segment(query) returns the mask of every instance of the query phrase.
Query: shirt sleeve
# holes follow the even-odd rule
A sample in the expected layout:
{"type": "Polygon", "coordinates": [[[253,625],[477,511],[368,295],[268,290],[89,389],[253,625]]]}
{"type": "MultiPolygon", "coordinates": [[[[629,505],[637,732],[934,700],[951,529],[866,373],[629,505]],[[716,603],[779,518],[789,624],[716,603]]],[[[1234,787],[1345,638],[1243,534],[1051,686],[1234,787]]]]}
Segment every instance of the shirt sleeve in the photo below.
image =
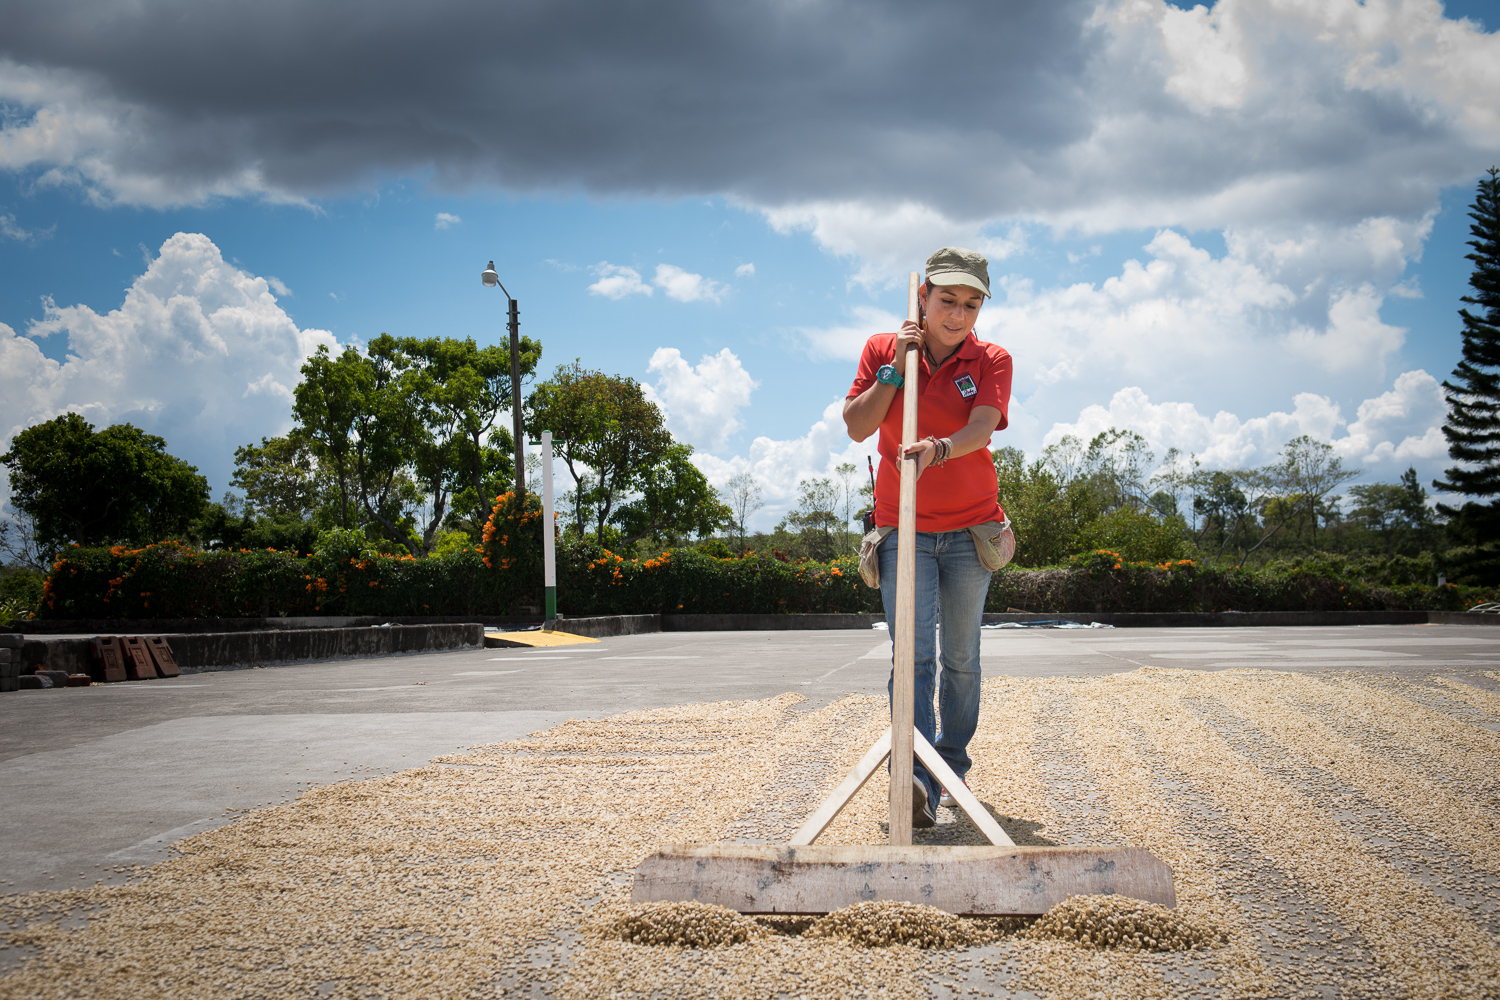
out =
{"type": "Polygon", "coordinates": [[[1010,398],[1013,368],[1012,358],[1006,350],[997,347],[987,360],[985,371],[972,405],[983,405],[997,408],[1001,415],[996,431],[1003,429],[1008,425],[1008,406],[1010,398]]]}
{"type": "Polygon", "coordinates": [[[880,367],[889,362],[894,346],[895,334],[877,334],[868,339],[863,349],[855,379],[845,399],[852,398],[866,391],[876,380],[876,375],[880,367]]]}

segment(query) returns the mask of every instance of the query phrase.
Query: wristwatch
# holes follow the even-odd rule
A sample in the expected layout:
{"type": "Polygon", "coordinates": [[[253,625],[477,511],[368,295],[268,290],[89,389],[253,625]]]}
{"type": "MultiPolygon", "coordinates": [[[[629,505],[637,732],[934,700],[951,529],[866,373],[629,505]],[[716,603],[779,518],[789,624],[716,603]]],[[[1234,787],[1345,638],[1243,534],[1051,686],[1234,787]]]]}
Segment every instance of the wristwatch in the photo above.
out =
{"type": "Polygon", "coordinates": [[[890,364],[886,364],[879,368],[876,374],[877,381],[881,383],[891,385],[899,389],[904,385],[904,378],[899,374],[894,366],[890,364]]]}

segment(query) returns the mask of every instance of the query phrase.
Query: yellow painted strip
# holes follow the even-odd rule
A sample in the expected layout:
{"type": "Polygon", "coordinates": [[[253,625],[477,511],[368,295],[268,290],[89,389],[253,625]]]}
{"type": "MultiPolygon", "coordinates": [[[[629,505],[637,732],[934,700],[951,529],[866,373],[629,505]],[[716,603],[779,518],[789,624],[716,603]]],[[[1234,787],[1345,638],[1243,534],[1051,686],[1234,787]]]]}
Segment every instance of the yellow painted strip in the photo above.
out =
{"type": "Polygon", "coordinates": [[[509,647],[544,647],[565,646],[584,643],[598,643],[599,639],[575,635],[557,631],[527,631],[517,632],[485,633],[484,644],[486,648],[509,647]]]}

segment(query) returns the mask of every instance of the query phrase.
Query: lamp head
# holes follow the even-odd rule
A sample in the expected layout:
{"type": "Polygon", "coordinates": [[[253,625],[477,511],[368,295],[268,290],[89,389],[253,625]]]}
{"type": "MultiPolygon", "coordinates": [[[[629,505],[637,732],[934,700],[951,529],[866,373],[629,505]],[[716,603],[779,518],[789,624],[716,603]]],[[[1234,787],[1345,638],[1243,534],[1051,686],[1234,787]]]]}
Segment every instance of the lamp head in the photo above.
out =
{"type": "Polygon", "coordinates": [[[481,276],[484,287],[496,287],[499,283],[499,278],[497,273],[494,268],[494,262],[490,261],[486,270],[482,272],[481,276]]]}

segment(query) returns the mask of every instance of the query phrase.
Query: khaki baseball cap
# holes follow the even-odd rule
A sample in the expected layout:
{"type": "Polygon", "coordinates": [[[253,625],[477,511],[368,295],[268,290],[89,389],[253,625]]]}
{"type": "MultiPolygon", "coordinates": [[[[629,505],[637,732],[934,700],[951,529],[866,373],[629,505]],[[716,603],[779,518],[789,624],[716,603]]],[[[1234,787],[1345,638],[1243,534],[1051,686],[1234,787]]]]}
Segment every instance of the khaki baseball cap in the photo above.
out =
{"type": "Polygon", "coordinates": [[[983,255],[969,249],[957,247],[945,247],[934,252],[926,261],[926,280],[936,286],[962,285],[975,288],[990,297],[987,259],[983,255]]]}

